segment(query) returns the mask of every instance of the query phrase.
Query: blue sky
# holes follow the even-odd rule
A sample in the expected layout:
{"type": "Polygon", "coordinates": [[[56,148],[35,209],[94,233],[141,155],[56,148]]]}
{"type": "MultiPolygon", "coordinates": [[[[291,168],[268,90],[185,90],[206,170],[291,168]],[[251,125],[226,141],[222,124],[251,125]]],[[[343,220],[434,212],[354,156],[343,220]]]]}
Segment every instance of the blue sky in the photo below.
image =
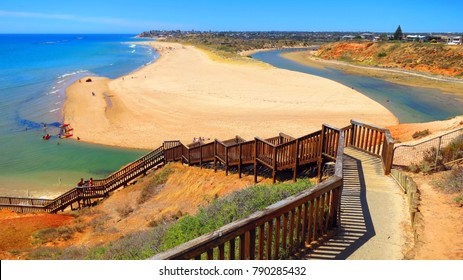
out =
{"type": "Polygon", "coordinates": [[[150,0],[113,0],[109,1],[89,0],[67,1],[59,0],[0,0],[0,33],[122,33],[137,34],[143,31],[155,29],[167,30],[178,29],[182,30],[225,31],[347,31],[394,32],[399,23],[405,33],[422,32],[463,32],[463,0],[445,0],[441,1],[427,0],[351,1],[347,0],[305,1],[284,0],[279,1],[269,0],[246,1],[242,0],[225,1],[183,0],[150,0]]]}

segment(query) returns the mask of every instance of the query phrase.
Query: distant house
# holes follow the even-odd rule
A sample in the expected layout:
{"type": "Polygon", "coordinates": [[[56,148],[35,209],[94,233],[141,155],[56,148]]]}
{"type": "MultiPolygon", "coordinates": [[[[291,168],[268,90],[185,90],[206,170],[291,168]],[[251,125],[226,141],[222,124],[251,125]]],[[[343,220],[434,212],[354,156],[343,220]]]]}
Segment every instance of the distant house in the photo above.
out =
{"type": "Polygon", "coordinates": [[[417,35],[407,35],[406,38],[407,41],[410,42],[421,42],[425,41],[426,37],[427,36],[417,35]]]}
{"type": "Polygon", "coordinates": [[[432,42],[430,43],[446,42],[446,38],[445,41],[442,35],[430,35],[428,36],[427,37],[427,41],[432,42]]]}
{"type": "Polygon", "coordinates": [[[462,36],[449,36],[447,39],[447,44],[452,45],[461,45],[462,43],[462,36]]]}
{"type": "Polygon", "coordinates": [[[355,39],[356,37],[357,36],[349,35],[345,35],[341,37],[341,40],[344,41],[351,41],[355,39]]]}
{"type": "Polygon", "coordinates": [[[365,40],[373,40],[374,38],[374,34],[370,33],[364,33],[360,34],[360,37],[365,40]]]}

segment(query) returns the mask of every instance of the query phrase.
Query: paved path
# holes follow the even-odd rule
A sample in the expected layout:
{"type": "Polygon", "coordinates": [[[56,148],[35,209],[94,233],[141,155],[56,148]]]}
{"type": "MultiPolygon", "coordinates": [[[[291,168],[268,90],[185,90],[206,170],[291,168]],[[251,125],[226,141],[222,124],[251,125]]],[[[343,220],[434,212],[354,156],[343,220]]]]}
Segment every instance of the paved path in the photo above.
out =
{"type": "Polygon", "coordinates": [[[396,260],[404,258],[403,249],[409,233],[410,222],[405,197],[400,188],[391,177],[384,175],[380,159],[350,148],[346,148],[344,166],[344,185],[341,202],[341,228],[338,234],[308,255],[306,259],[349,259],[372,260],[396,260]]]}

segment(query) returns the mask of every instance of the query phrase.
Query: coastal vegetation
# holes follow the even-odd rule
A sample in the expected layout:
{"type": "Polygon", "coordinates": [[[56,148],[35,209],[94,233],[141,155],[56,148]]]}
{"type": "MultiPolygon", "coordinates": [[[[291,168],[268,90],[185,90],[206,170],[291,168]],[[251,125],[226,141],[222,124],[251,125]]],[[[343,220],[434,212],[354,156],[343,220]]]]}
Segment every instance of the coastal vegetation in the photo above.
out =
{"type": "Polygon", "coordinates": [[[446,146],[438,150],[434,147],[425,151],[423,159],[419,163],[413,164],[409,167],[410,171],[415,173],[432,174],[438,174],[433,181],[433,185],[439,190],[445,193],[456,195],[454,199],[460,205],[463,201],[463,166],[461,166],[463,158],[463,136],[459,136],[452,141],[446,146]]]}
{"type": "Polygon", "coordinates": [[[425,129],[425,130],[414,132],[416,133],[413,133],[412,137],[413,139],[417,139],[422,138],[431,134],[430,130],[429,129],[425,129]]]}
{"type": "Polygon", "coordinates": [[[413,164],[409,167],[410,171],[417,173],[419,172],[428,173],[435,171],[442,171],[448,169],[447,164],[457,162],[463,159],[463,136],[459,136],[449,143],[447,146],[443,147],[439,150],[437,148],[433,147],[425,151],[424,154],[423,159],[418,163],[413,164]]]}
{"type": "Polygon", "coordinates": [[[190,34],[189,36],[176,36],[164,38],[162,39],[166,41],[179,43],[196,46],[208,52],[214,56],[224,59],[238,61],[248,61],[246,57],[242,56],[241,53],[260,49],[274,49],[304,47],[308,47],[314,43],[311,42],[298,37],[296,38],[290,35],[273,38],[262,37],[248,38],[237,36],[224,32],[219,34],[201,33],[190,34]]]}

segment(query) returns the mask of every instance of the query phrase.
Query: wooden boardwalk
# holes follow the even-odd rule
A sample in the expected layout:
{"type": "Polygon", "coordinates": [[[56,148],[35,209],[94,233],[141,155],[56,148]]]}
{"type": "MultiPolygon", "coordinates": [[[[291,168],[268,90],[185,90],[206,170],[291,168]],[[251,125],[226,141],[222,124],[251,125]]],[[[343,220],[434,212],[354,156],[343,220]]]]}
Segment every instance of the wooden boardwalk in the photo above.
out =
{"type": "Polygon", "coordinates": [[[381,159],[353,148],[346,148],[345,152],[343,173],[344,181],[343,191],[341,197],[341,226],[338,233],[332,238],[307,255],[306,259],[330,259],[334,260],[345,259],[360,259],[364,260],[371,259],[381,260],[396,259],[403,259],[403,248],[406,241],[406,228],[409,223],[405,198],[396,182],[389,176],[384,175],[381,159]]]}

